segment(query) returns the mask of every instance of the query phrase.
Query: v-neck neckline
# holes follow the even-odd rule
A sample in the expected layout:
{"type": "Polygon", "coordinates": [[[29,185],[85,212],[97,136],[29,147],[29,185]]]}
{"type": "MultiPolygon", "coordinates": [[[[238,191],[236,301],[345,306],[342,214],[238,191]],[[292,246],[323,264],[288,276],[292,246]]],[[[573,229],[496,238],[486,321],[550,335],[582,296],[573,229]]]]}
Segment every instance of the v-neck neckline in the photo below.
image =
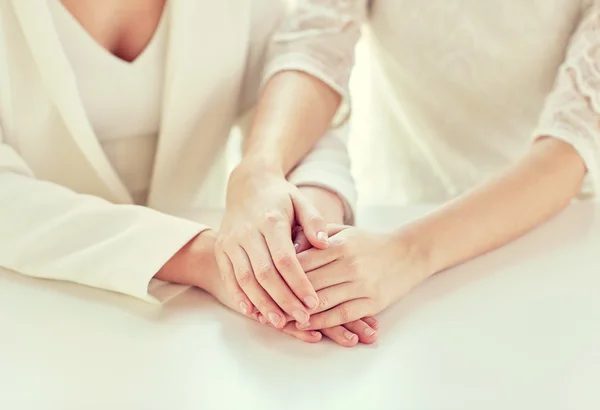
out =
{"type": "Polygon", "coordinates": [[[64,14],[69,23],[78,30],[81,31],[83,36],[88,43],[93,43],[93,47],[100,50],[105,55],[119,64],[128,67],[133,67],[139,65],[146,57],[152,53],[160,39],[165,29],[168,11],[168,2],[164,5],[160,19],[150,40],[143,49],[134,59],[130,61],[120,57],[109,50],[96,40],[81,23],[67,8],[62,2],[61,0],[51,0],[57,2],[57,6],[60,10],[60,13],[64,14]]]}

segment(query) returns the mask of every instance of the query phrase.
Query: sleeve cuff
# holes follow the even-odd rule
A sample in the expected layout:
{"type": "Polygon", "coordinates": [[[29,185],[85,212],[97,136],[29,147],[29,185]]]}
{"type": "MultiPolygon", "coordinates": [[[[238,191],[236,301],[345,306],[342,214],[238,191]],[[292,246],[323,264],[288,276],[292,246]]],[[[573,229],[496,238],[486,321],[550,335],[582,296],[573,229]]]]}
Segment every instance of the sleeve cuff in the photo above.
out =
{"type": "Polygon", "coordinates": [[[170,283],[153,278],[171,257],[196,236],[208,228],[193,222],[168,215],[161,214],[160,218],[154,218],[153,222],[144,227],[140,227],[136,235],[137,239],[132,249],[126,251],[129,255],[126,262],[120,266],[121,275],[110,275],[116,279],[113,283],[101,284],[99,287],[129,295],[154,304],[164,303],[186,291],[189,286],[170,283]]]}

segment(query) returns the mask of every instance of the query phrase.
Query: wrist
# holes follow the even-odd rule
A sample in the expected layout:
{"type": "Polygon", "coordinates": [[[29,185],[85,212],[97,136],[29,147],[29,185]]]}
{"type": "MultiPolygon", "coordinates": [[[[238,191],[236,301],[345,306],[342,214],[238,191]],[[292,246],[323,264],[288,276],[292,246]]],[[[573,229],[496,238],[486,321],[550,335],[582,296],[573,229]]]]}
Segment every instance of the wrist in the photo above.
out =
{"type": "Polygon", "coordinates": [[[328,223],[339,224],[343,224],[345,219],[345,205],[343,199],[335,193],[327,189],[316,186],[306,186],[298,186],[299,191],[315,206],[323,218],[328,223]]]}
{"type": "Polygon", "coordinates": [[[396,259],[401,261],[401,268],[404,272],[405,266],[410,266],[410,272],[414,273],[414,278],[417,283],[423,281],[433,275],[437,272],[432,259],[433,253],[430,245],[425,236],[420,233],[419,229],[411,229],[411,227],[405,227],[393,233],[391,241],[394,253],[401,256],[396,259]]]}
{"type": "Polygon", "coordinates": [[[201,233],[192,239],[175,254],[161,269],[155,278],[175,283],[197,287],[209,291],[213,286],[215,274],[218,270],[215,259],[214,252],[214,246],[216,239],[216,234],[212,230],[208,230],[201,233]]]}
{"type": "Polygon", "coordinates": [[[262,152],[251,152],[245,153],[240,163],[234,169],[233,173],[240,174],[251,174],[256,173],[276,175],[278,176],[285,177],[286,171],[285,173],[283,162],[281,158],[274,154],[260,151],[262,152]]]}

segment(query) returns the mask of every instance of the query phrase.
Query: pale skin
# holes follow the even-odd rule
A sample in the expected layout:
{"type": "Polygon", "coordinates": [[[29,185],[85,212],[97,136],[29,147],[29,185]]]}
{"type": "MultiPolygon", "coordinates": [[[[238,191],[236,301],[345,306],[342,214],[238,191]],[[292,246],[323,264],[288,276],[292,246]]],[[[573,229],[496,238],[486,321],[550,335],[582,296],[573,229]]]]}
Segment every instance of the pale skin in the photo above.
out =
{"type": "Polygon", "coordinates": [[[387,234],[375,234],[351,227],[330,226],[330,247],[326,250],[308,249],[306,242],[301,238],[303,252],[299,256],[300,262],[321,299],[326,301],[311,318],[309,327],[297,324],[299,329],[309,330],[344,323],[359,317],[377,314],[398,300],[415,286],[437,273],[511,242],[563,210],[580,191],[586,170],[583,160],[571,145],[553,138],[542,138],[533,144],[528,154],[494,179],[449,203],[430,214],[394,232],[387,234]]]}
{"type": "MultiPolygon", "coordinates": [[[[311,245],[324,250],[328,245],[327,223],[343,221],[343,208],[340,198],[326,190],[309,187],[296,187],[286,181],[285,176],[309,151],[326,130],[340,102],[340,96],[315,78],[296,72],[285,72],[277,75],[267,84],[257,107],[251,132],[246,141],[243,161],[235,170],[230,181],[226,215],[221,232],[206,231],[197,236],[168,261],[155,278],[196,286],[206,290],[227,306],[259,321],[259,312],[270,319],[271,325],[308,342],[320,341],[322,334],[318,331],[300,331],[288,319],[292,317],[305,325],[309,325],[309,313],[317,309],[317,295],[298,261],[292,240],[292,230],[295,224],[302,226],[311,245]],[[289,98],[300,93],[304,98],[289,98]]],[[[133,61],[141,54],[153,37],[164,10],[166,0],[62,0],[63,4],[100,46],[125,61],[133,61]]],[[[376,321],[372,318],[360,319],[339,326],[323,329],[323,333],[341,345],[352,346],[360,342],[371,343],[376,340],[376,321]]]]}

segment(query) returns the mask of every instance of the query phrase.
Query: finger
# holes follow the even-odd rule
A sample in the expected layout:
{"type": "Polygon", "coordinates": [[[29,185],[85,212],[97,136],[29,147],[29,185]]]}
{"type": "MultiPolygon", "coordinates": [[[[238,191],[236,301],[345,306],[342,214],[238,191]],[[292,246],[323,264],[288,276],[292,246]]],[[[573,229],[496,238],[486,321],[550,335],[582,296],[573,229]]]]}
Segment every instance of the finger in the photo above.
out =
{"type": "Polygon", "coordinates": [[[299,193],[292,194],[291,197],[297,222],[302,227],[309,242],[313,246],[319,249],[326,249],[329,244],[329,238],[327,224],[320,214],[317,209],[308,199],[298,192],[299,193]]]}
{"type": "MultiPolygon", "coordinates": [[[[310,326],[300,329],[303,330],[314,330],[328,328],[348,323],[362,318],[362,317],[374,315],[372,303],[369,299],[363,298],[352,300],[339,305],[332,309],[311,316],[310,322],[310,326]]],[[[296,324],[299,328],[300,324],[296,324]]]]}
{"type": "MultiPolygon", "coordinates": [[[[287,334],[297,338],[305,342],[311,343],[315,343],[321,340],[322,336],[321,332],[317,331],[303,331],[296,328],[294,322],[290,322],[285,325],[282,331],[287,334]]],[[[262,314],[258,314],[258,319],[261,323],[270,327],[273,327],[262,314]]]]}
{"type": "Polygon", "coordinates": [[[331,223],[333,224],[328,224],[328,233],[330,237],[330,238],[335,235],[348,228],[350,226],[338,224],[335,224],[331,223]]]}
{"type": "Polygon", "coordinates": [[[283,278],[291,290],[297,297],[307,308],[312,310],[318,306],[318,301],[316,293],[297,259],[296,253],[291,240],[291,228],[288,221],[280,220],[263,229],[263,234],[267,244],[273,262],[277,270],[283,278]]]}
{"type": "Polygon", "coordinates": [[[379,323],[376,318],[372,317],[366,317],[362,319],[362,320],[369,325],[372,329],[377,330],[379,329],[379,323]]]}
{"type": "Polygon", "coordinates": [[[297,228],[293,237],[294,245],[294,247],[296,251],[296,253],[300,253],[307,250],[311,248],[312,246],[308,241],[304,232],[301,228],[297,228]]]}
{"type": "Polygon", "coordinates": [[[372,328],[363,320],[357,320],[343,325],[347,330],[357,335],[360,342],[366,344],[372,344],[376,342],[378,335],[376,331],[372,328]]]}
{"type": "Polygon", "coordinates": [[[321,332],[315,330],[311,331],[302,331],[296,328],[293,322],[291,323],[287,323],[285,327],[281,330],[285,333],[305,342],[310,343],[315,343],[319,342],[322,338],[321,332]]]}
{"type": "Polygon", "coordinates": [[[305,272],[309,272],[323,267],[337,260],[343,256],[343,252],[342,247],[334,245],[325,250],[322,250],[314,248],[309,249],[298,254],[297,257],[298,262],[301,268],[305,272]]]}
{"type": "Polygon", "coordinates": [[[249,257],[254,274],[258,282],[284,312],[291,316],[299,323],[307,323],[309,319],[309,315],[303,304],[290,289],[274,265],[263,236],[258,233],[254,236],[250,236],[247,242],[243,244],[246,252],[249,257]]]}
{"type": "MultiPolygon", "coordinates": [[[[347,282],[341,284],[332,286],[321,290],[317,292],[319,299],[319,305],[313,313],[313,315],[332,309],[346,302],[365,297],[364,290],[354,282],[347,282]]],[[[306,324],[300,322],[301,328],[307,328],[306,324]]],[[[361,316],[352,320],[362,319],[362,316],[361,316]]],[[[350,322],[348,321],[339,324],[344,324],[350,322]]]]}
{"type": "Polygon", "coordinates": [[[228,295],[231,297],[232,305],[238,307],[242,314],[256,318],[258,318],[254,312],[254,306],[250,300],[239,286],[236,279],[232,264],[226,254],[222,252],[215,252],[216,260],[221,274],[221,278],[225,283],[228,295]]]}
{"type": "Polygon", "coordinates": [[[243,249],[236,245],[224,249],[231,262],[237,282],[240,287],[250,300],[255,307],[277,328],[283,328],[285,322],[283,313],[273,300],[257,281],[246,253],[243,249]]]}
{"type": "MultiPolygon", "coordinates": [[[[321,299],[319,292],[327,288],[349,282],[352,279],[348,273],[348,269],[339,261],[334,261],[334,262],[306,273],[307,276],[313,287],[317,292],[319,299],[321,299]]],[[[321,306],[322,301],[320,300],[319,302],[321,306]]]]}
{"type": "Polygon", "coordinates": [[[342,346],[347,347],[353,347],[357,345],[359,341],[359,337],[355,334],[341,326],[337,326],[335,327],[321,330],[322,333],[336,343],[342,346]]]}

